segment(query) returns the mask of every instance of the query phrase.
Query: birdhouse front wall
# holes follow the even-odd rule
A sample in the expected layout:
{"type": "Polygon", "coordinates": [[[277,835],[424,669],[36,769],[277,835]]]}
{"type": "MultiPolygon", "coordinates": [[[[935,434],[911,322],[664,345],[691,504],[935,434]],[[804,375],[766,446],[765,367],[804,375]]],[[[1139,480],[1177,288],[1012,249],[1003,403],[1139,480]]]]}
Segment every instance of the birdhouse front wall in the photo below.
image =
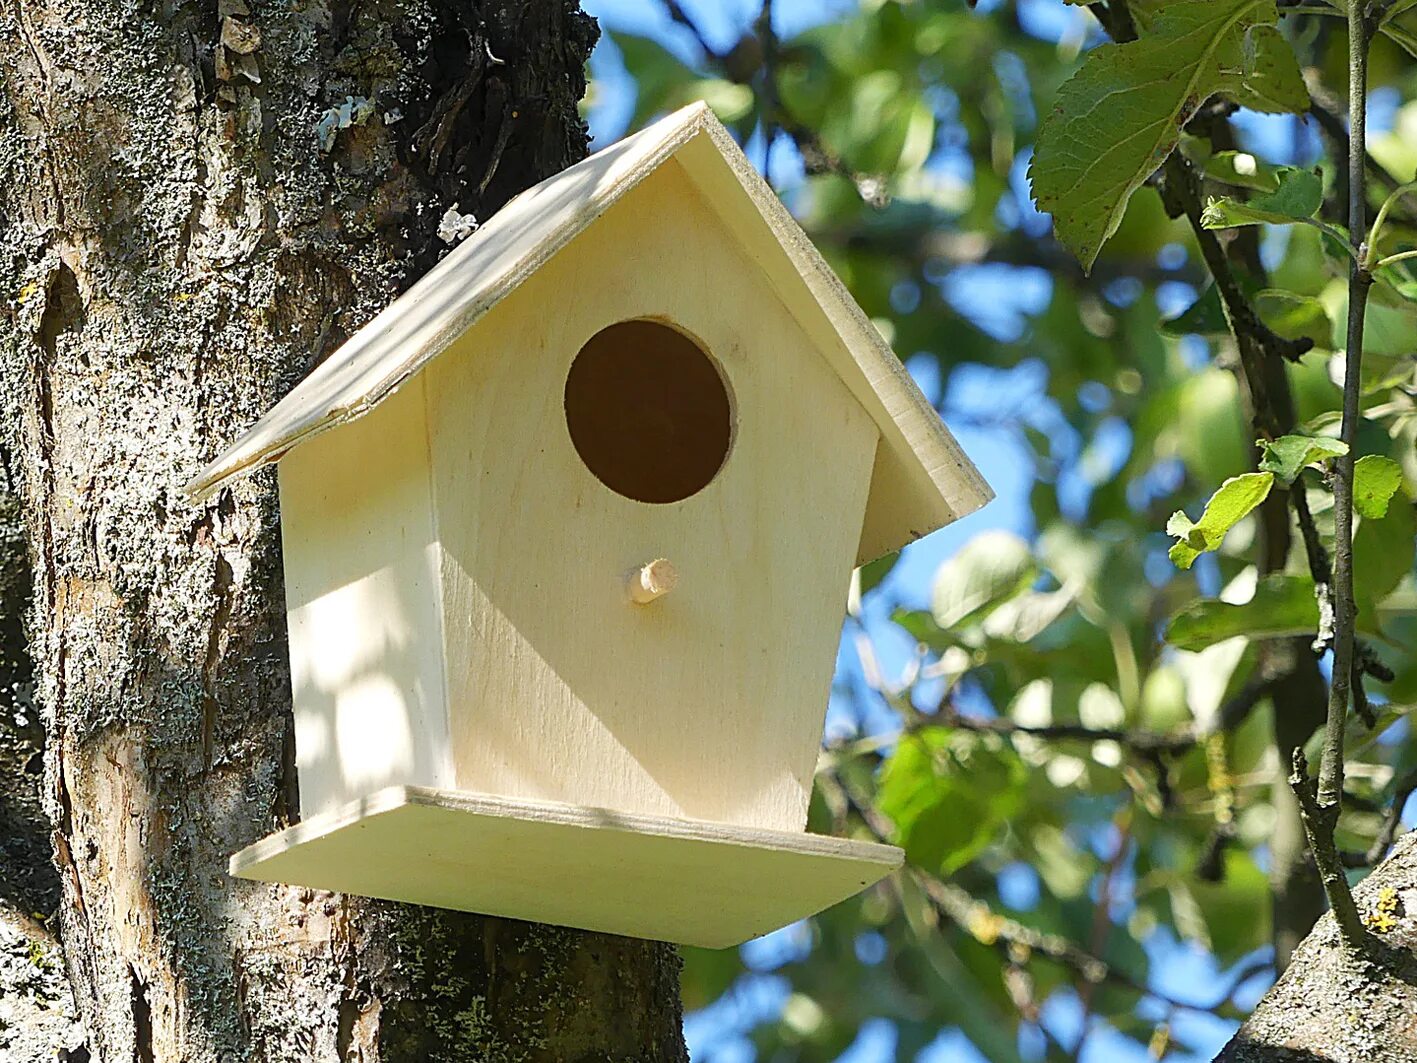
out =
{"type": "Polygon", "coordinates": [[[422,378],[416,378],[362,419],[315,437],[297,448],[278,465],[297,763],[302,813],[305,819],[390,785],[411,784],[441,787],[454,785],[442,656],[439,552],[433,519],[422,378]]]}
{"type": "Polygon", "coordinates": [[[782,303],[761,267],[737,242],[676,162],[670,160],[561,250],[424,371],[435,534],[440,545],[442,630],[452,768],[458,789],[787,830],[803,829],[843,614],[879,436],[878,429],[782,303]],[[578,354],[602,329],[630,320],[651,320],[675,329],[707,354],[730,395],[731,429],[727,457],[707,486],[679,502],[646,502],[618,493],[587,467],[568,428],[568,380],[578,354]],[[636,605],[626,595],[627,574],[660,557],[678,569],[681,583],[658,601],[636,605]]]}

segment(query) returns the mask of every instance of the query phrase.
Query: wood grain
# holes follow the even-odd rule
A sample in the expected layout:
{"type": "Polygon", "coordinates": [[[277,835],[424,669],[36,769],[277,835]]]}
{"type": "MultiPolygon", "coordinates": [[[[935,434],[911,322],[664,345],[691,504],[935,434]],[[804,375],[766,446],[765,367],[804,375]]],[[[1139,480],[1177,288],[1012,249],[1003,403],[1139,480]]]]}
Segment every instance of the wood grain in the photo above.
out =
{"type": "Polygon", "coordinates": [[[458,789],[785,830],[803,829],[878,432],[875,425],[769,288],[759,267],[713,218],[711,206],[671,159],[547,264],[425,371],[437,534],[442,546],[444,632],[453,755],[458,789]],[[585,342],[612,323],[649,316],[688,332],[716,361],[734,399],[730,456],[707,487],[680,502],[648,505],[620,495],[595,478],[574,448],[561,398],[572,361],[585,342]],[[654,557],[672,558],[683,584],[648,609],[626,603],[623,574],[654,557]],[[609,256],[607,249],[634,247],[633,256],[609,256]]]}
{"type": "MultiPolygon", "coordinates": [[[[710,201],[713,228],[725,227],[767,279],[766,287],[794,313],[879,428],[885,445],[879,451],[857,562],[864,564],[980,507],[993,495],[876,329],[707,107],[695,103],[538,185],[513,200],[314,371],[267,414],[184,486],[189,495],[205,498],[230,476],[279,458],[293,446],[322,432],[365,415],[449,347],[622,199],[633,201],[641,183],[672,159],[684,168],[710,201]]],[[[751,307],[730,304],[717,289],[722,277],[709,277],[703,295],[733,317],[751,313],[751,307]]],[[[608,262],[634,263],[637,247],[606,248],[608,262]]],[[[680,248],[687,259],[697,240],[680,248]]]]}
{"type": "Polygon", "coordinates": [[[729,947],[815,913],[860,891],[901,865],[902,852],[894,847],[797,833],[767,831],[413,787],[392,788],[264,839],[232,857],[231,874],[248,879],[299,883],[319,888],[713,948],[729,947]]]}

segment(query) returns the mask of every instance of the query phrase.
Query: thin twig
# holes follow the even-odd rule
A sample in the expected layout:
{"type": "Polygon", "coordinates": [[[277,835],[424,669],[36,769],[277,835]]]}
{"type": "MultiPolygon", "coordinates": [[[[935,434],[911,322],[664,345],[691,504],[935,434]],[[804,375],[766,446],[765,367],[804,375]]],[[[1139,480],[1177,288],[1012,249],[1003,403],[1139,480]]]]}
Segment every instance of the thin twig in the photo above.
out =
{"type": "Polygon", "coordinates": [[[762,0],[760,11],[754,27],[762,48],[762,94],[761,118],[764,141],[764,157],[763,170],[765,178],[771,181],[772,158],[774,146],[780,129],[779,120],[781,105],[777,79],[777,69],[779,57],[779,43],[773,19],[773,0],[762,0]]]}
{"type": "MultiPolygon", "coordinates": [[[[1343,797],[1345,729],[1353,687],[1355,607],[1353,588],[1353,478],[1358,439],[1361,390],[1360,374],[1366,303],[1373,276],[1365,267],[1367,248],[1359,245],[1349,267],[1349,295],[1341,439],[1348,447],[1331,465],[1330,483],[1334,498],[1334,541],[1333,594],[1334,615],[1333,662],[1317,787],[1311,785],[1303,752],[1295,749],[1291,783],[1298,798],[1309,843],[1346,950],[1361,955],[1368,941],[1334,841],[1343,797]]],[[[1359,240],[1368,228],[1364,164],[1369,27],[1364,4],[1351,0],[1347,14],[1349,45],[1349,116],[1348,225],[1352,240],[1359,240]]]]}
{"type": "MultiPolygon", "coordinates": [[[[1332,592],[1331,587],[1332,567],[1328,552],[1324,546],[1310,510],[1302,473],[1295,481],[1288,492],[1290,503],[1295,513],[1304,545],[1308,565],[1315,587],[1315,595],[1320,605],[1320,616],[1332,608],[1332,592]]],[[[1315,650],[1321,652],[1327,649],[1327,638],[1322,645],[1316,643],[1315,650]]]]}
{"type": "Polygon", "coordinates": [[[1300,747],[1293,751],[1292,770],[1289,781],[1300,805],[1301,817],[1314,859],[1345,948],[1352,953],[1359,954],[1363,951],[1366,934],[1347,880],[1343,864],[1333,839],[1338,821],[1339,805],[1321,806],[1316,799],[1313,781],[1309,778],[1307,761],[1300,747]]]}
{"type": "Polygon", "coordinates": [[[1173,732],[1159,732],[1118,728],[1099,728],[1069,723],[1029,725],[1004,717],[967,716],[958,712],[946,695],[934,715],[916,714],[909,718],[907,732],[927,726],[943,726],[967,731],[1005,736],[1024,735],[1045,740],[1071,740],[1091,743],[1111,741],[1143,757],[1185,753],[1196,746],[1210,734],[1233,731],[1285,675],[1256,673],[1231,697],[1222,704],[1216,714],[1213,726],[1205,733],[1194,727],[1185,727],[1173,732]]]}
{"type": "Polygon", "coordinates": [[[723,57],[710,45],[706,36],[693,18],[689,16],[677,0],[662,0],[663,5],[671,20],[689,31],[709,60],[714,63],[720,63],[723,57]]]}
{"type": "Polygon", "coordinates": [[[1188,729],[1170,733],[1164,733],[1114,728],[1093,728],[1080,724],[1027,725],[1002,717],[964,716],[951,706],[942,708],[935,717],[923,716],[920,723],[1002,736],[1025,735],[1047,740],[1074,740],[1092,743],[1104,741],[1111,741],[1140,754],[1185,752],[1196,746],[1198,739],[1194,731],[1188,729]]]}
{"type": "MultiPolygon", "coordinates": [[[[940,914],[981,943],[1006,949],[1010,946],[1043,956],[1078,973],[1090,983],[1107,982],[1157,1000],[1173,1009],[1213,1014],[1228,1003],[1241,982],[1257,973],[1254,969],[1242,969],[1241,976],[1214,1006],[1200,1005],[1176,999],[1158,991],[1060,935],[1047,933],[995,912],[992,907],[955,883],[945,881],[921,869],[910,866],[903,873],[908,874],[940,914]]],[[[880,842],[891,843],[895,836],[894,824],[872,805],[868,797],[844,776],[832,771],[821,779],[880,842]]]]}

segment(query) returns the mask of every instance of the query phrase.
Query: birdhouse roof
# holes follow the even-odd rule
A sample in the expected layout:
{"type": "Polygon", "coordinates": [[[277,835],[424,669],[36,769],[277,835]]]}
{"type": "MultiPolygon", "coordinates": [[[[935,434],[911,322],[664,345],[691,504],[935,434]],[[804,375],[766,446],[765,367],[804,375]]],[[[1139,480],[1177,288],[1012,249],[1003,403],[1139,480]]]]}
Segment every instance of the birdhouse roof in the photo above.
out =
{"type": "Polygon", "coordinates": [[[833,341],[821,352],[880,429],[881,438],[868,499],[859,559],[863,562],[897,548],[982,506],[993,494],[883,338],[711,111],[702,102],[685,108],[585,159],[514,198],[321,364],[251,428],[183,486],[189,497],[206,498],[233,476],[273,461],[313,435],[360,417],[399,388],[567,244],[654,171],[672,160],[679,163],[728,229],[762,267],[777,297],[801,322],[828,326],[833,341]]]}

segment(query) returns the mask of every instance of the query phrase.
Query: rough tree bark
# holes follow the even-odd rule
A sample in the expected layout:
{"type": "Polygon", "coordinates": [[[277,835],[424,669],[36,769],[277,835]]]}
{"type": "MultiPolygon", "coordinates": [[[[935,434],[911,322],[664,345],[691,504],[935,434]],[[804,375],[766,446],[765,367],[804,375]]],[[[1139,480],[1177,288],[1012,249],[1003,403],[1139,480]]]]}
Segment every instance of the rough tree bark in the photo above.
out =
{"type": "Polygon", "coordinates": [[[1369,917],[1371,925],[1390,925],[1389,931],[1375,935],[1381,947],[1372,962],[1357,962],[1346,959],[1332,915],[1326,915],[1295,953],[1289,968],[1217,1059],[1219,1063],[1408,1063],[1417,1058],[1417,831],[1400,840],[1390,857],[1354,890],[1359,909],[1369,917]],[[1374,919],[1386,912],[1391,925],[1374,919]]]}
{"type": "Polygon", "coordinates": [[[587,137],[576,110],[596,26],[567,0],[0,0],[0,381],[6,438],[35,568],[31,642],[46,742],[42,788],[62,894],[57,903],[64,959],[90,1043],[74,1058],[145,1062],[683,1059],[675,952],[664,946],[232,880],[224,873],[229,853],[297,817],[274,485],[261,475],[194,509],[179,498],[176,486],[433,261],[439,217],[453,205],[484,217],[517,191],[584,155],[587,137]]]}

